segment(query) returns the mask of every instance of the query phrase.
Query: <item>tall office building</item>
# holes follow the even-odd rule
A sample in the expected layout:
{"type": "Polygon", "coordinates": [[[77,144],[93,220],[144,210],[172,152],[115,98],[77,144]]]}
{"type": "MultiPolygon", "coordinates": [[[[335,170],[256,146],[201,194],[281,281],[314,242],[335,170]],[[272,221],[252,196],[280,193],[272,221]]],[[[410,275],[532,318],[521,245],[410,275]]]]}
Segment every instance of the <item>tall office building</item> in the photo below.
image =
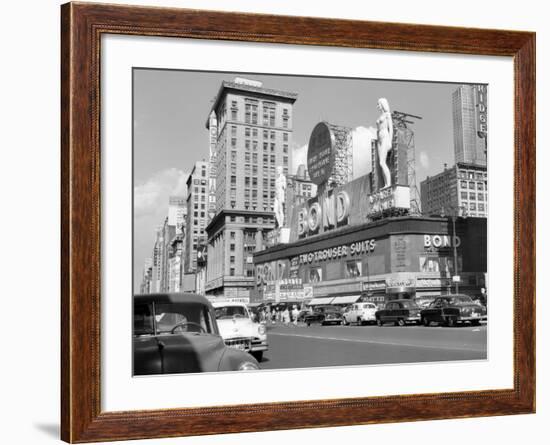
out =
{"type": "Polygon", "coordinates": [[[427,216],[442,215],[450,216],[452,215],[476,217],[487,217],[487,170],[485,166],[463,163],[459,162],[450,168],[445,167],[441,173],[427,178],[421,182],[421,201],[422,213],[427,216]]]}
{"type": "Polygon", "coordinates": [[[487,120],[487,85],[462,85],[452,93],[453,131],[455,158],[455,162],[459,162],[487,166],[486,144],[487,120]]]}
{"type": "Polygon", "coordinates": [[[286,175],[290,164],[290,148],[292,141],[292,122],[293,106],[298,94],[264,87],[261,82],[237,78],[233,81],[223,81],[217,94],[205,125],[210,130],[213,124],[213,112],[216,117],[217,141],[215,149],[216,184],[215,213],[207,228],[208,240],[206,292],[210,295],[247,299],[254,284],[253,252],[261,247],[266,233],[275,227],[273,211],[275,188],[276,167],[281,165],[286,175]]]}
{"type": "Polygon", "coordinates": [[[187,180],[187,215],[185,239],[185,258],[184,267],[185,273],[195,273],[197,265],[197,249],[199,245],[206,243],[206,234],[205,230],[208,217],[209,183],[208,162],[200,161],[195,163],[191,173],[187,180]]]}

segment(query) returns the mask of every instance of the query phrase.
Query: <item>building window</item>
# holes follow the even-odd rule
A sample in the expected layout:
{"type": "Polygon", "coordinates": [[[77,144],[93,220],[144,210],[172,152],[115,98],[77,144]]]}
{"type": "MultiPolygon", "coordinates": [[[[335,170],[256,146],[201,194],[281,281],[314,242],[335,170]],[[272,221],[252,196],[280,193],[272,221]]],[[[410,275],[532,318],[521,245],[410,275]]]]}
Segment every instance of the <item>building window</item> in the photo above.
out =
{"type": "Polygon", "coordinates": [[[285,144],[283,146],[283,151],[285,154],[288,153],[288,146],[289,145],[285,144]]]}
{"type": "Polygon", "coordinates": [[[273,152],[275,151],[275,143],[271,143],[270,146],[270,151],[273,152]]]}
{"type": "Polygon", "coordinates": [[[263,137],[264,139],[268,139],[268,130],[265,130],[264,128],[263,133],[263,137]]]}
{"type": "Polygon", "coordinates": [[[288,158],[289,157],[285,156],[283,158],[283,165],[288,165],[288,158]]]}
{"type": "Polygon", "coordinates": [[[237,132],[237,127],[235,126],[231,126],[231,136],[236,136],[237,132]]]}
{"type": "Polygon", "coordinates": [[[356,261],[350,261],[346,262],[345,277],[348,278],[353,278],[358,277],[362,275],[362,264],[360,260],[356,261]]]}
{"type": "Polygon", "coordinates": [[[484,194],[482,193],[478,193],[478,199],[479,201],[483,201],[484,199],[484,194]]]}
{"type": "Polygon", "coordinates": [[[235,151],[231,151],[231,161],[236,162],[237,160],[237,152],[235,151]]]}
{"type": "Polygon", "coordinates": [[[484,189],[484,184],[480,182],[478,182],[477,185],[477,190],[479,191],[483,191],[484,189]]]}
{"type": "Polygon", "coordinates": [[[289,134],[285,132],[284,134],[283,132],[283,140],[284,142],[288,142],[289,138],[289,134]]]}
{"type": "Polygon", "coordinates": [[[233,263],[234,265],[235,261],[235,256],[231,255],[230,258],[230,263],[233,263]]]}
{"type": "MultiPolygon", "coordinates": [[[[232,231],[230,233],[230,239],[235,239],[235,233],[236,232],[232,231]]],[[[234,219],[230,220],[233,221],[234,221],[234,219]]],[[[232,218],[234,218],[233,216],[232,218]]]]}
{"type": "Polygon", "coordinates": [[[236,244],[232,243],[230,245],[230,251],[233,252],[235,251],[235,245],[236,244]]]}
{"type": "Polygon", "coordinates": [[[251,133],[251,131],[250,127],[246,127],[245,130],[245,137],[250,137],[251,133]]]}
{"type": "Polygon", "coordinates": [[[230,276],[235,276],[235,269],[236,268],[232,267],[230,269],[230,276]]]}
{"type": "Polygon", "coordinates": [[[257,138],[258,136],[258,130],[257,128],[253,128],[252,131],[253,138],[257,138]]]}
{"type": "Polygon", "coordinates": [[[468,193],[466,192],[461,192],[461,199],[463,200],[467,200],[468,196],[468,193]]]}
{"type": "Polygon", "coordinates": [[[476,198],[476,194],[471,192],[469,195],[469,199],[471,200],[475,200],[476,198]]]}
{"type": "Polygon", "coordinates": [[[467,187],[467,181],[462,180],[461,182],[460,180],[461,188],[462,188],[466,189],[467,187]]]}
{"type": "Polygon", "coordinates": [[[288,128],[288,121],[289,121],[288,117],[283,117],[283,128],[288,128]]]}
{"type": "Polygon", "coordinates": [[[309,283],[318,283],[322,281],[322,268],[320,267],[314,267],[316,268],[311,268],[309,269],[308,280],[309,283]]]}
{"type": "Polygon", "coordinates": [[[475,183],[471,181],[470,181],[468,185],[469,185],[469,189],[474,190],[475,188],[475,183]]]}
{"type": "Polygon", "coordinates": [[[236,185],[236,175],[232,175],[231,178],[231,185],[236,185]]]}

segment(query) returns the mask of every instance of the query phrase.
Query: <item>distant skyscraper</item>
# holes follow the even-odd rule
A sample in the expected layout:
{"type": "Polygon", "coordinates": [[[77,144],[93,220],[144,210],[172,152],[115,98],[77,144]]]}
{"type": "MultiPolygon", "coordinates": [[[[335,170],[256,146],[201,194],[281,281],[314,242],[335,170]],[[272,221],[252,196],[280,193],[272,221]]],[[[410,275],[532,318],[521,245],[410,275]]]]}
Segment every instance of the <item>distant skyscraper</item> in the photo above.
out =
{"type": "Polygon", "coordinates": [[[184,263],[185,273],[192,273],[196,271],[197,263],[197,249],[198,245],[206,243],[206,234],[205,229],[208,217],[209,181],[209,176],[208,169],[209,163],[204,161],[200,161],[195,163],[192,171],[187,180],[187,218],[185,238],[185,261],[184,263]]]}
{"type": "Polygon", "coordinates": [[[452,97],[453,127],[455,162],[459,162],[486,166],[487,162],[485,140],[483,136],[486,136],[487,128],[487,85],[462,85],[454,91],[452,97]]]}
{"type": "Polygon", "coordinates": [[[251,253],[262,247],[262,241],[268,231],[274,228],[273,204],[275,193],[276,166],[281,166],[286,176],[290,163],[290,148],[292,141],[292,124],[293,106],[298,94],[263,87],[262,82],[237,78],[233,81],[223,81],[212,106],[206,125],[210,132],[216,116],[217,141],[215,149],[216,157],[216,190],[215,215],[208,225],[208,242],[206,288],[207,294],[235,298],[248,298],[254,285],[254,271],[251,253]]]}

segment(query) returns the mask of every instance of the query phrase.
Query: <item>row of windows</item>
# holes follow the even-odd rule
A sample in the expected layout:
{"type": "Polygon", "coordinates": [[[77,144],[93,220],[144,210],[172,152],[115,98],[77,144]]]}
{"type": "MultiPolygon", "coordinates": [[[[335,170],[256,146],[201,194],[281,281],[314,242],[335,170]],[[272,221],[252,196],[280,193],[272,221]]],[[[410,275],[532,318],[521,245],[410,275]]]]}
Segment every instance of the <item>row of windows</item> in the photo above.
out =
{"type": "Polygon", "coordinates": [[[471,171],[459,170],[459,171],[458,175],[460,179],[471,179],[482,180],[486,180],[487,176],[488,175],[484,172],[475,172],[471,171]]]}
{"type": "Polygon", "coordinates": [[[481,191],[486,190],[486,183],[482,182],[469,181],[461,180],[460,185],[462,189],[467,189],[474,190],[476,189],[481,191]]]}
{"type": "Polygon", "coordinates": [[[486,199],[486,195],[483,193],[477,193],[477,195],[473,192],[467,193],[469,192],[461,192],[461,199],[465,200],[469,198],[471,200],[476,200],[476,198],[480,201],[485,201],[486,199]]]}

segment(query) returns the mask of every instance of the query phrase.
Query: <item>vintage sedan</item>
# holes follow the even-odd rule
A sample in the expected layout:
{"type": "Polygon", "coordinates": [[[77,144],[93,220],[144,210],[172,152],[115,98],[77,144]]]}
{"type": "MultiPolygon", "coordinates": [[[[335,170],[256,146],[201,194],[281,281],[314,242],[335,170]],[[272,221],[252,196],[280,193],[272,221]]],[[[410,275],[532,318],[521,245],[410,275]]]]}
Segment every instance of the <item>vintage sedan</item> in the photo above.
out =
{"type": "Polygon", "coordinates": [[[393,300],[386,303],[385,308],[376,312],[375,315],[377,325],[381,326],[390,321],[396,325],[403,326],[410,323],[416,324],[420,322],[420,309],[413,300],[407,299],[403,299],[399,300],[393,300]]]}
{"type": "Polygon", "coordinates": [[[308,326],[312,324],[319,324],[322,326],[332,324],[341,325],[343,321],[342,314],[339,308],[329,305],[314,306],[312,312],[304,315],[303,318],[304,323],[308,326]]]}
{"type": "Polygon", "coordinates": [[[421,310],[421,317],[422,323],[426,326],[430,326],[432,323],[443,324],[447,326],[453,326],[459,323],[469,323],[472,325],[479,325],[482,319],[486,317],[487,312],[485,307],[480,304],[473,301],[470,296],[458,294],[442,296],[437,298],[425,309],[421,310]]]}
{"type": "Polygon", "coordinates": [[[346,325],[353,323],[360,325],[371,322],[375,323],[376,319],[375,314],[376,314],[377,308],[375,304],[370,302],[359,302],[347,306],[342,315],[343,317],[343,324],[346,325]]]}
{"type": "Polygon", "coordinates": [[[134,296],[133,363],[134,375],[141,375],[230,371],[253,370],[259,369],[258,361],[247,353],[227,346],[220,335],[213,307],[205,297],[198,294],[150,294],[134,296]]]}
{"type": "Polygon", "coordinates": [[[262,360],[264,351],[268,349],[267,337],[265,324],[253,321],[250,313],[247,307],[244,303],[229,302],[214,302],[213,305],[217,322],[221,335],[227,346],[245,351],[253,355],[258,361],[262,360]]]}

